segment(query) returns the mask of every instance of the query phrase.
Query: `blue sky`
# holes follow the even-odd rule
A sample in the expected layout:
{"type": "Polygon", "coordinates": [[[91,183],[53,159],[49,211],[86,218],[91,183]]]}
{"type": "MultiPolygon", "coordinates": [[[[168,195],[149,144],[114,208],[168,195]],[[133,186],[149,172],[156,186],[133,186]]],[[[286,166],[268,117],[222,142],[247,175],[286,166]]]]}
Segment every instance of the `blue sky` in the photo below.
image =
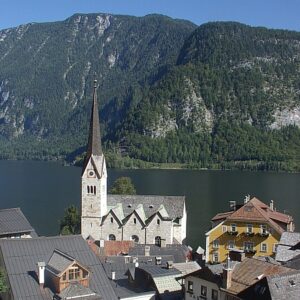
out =
{"type": "Polygon", "coordinates": [[[189,20],[199,25],[209,21],[236,21],[255,26],[264,26],[270,28],[275,28],[288,29],[300,31],[300,0],[0,0],[0,29],[12,27],[31,22],[43,22],[64,20],[75,13],[103,12],[108,13],[141,16],[151,13],[157,13],[167,15],[174,18],[180,18],[189,20]]]}

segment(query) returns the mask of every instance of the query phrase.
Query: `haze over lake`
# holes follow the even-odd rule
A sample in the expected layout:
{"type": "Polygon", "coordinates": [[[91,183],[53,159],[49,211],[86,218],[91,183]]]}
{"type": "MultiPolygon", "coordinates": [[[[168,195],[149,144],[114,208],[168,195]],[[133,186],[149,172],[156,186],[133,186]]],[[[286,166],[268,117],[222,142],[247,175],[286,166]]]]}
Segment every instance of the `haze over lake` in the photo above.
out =
{"type": "MultiPolygon", "coordinates": [[[[296,225],[296,230],[300,230],[300,173],[254,172],[226,171],[163,170],[110,170],[108,172],[108,186],[109,188],[117,177],[124,176],[131,177],[139,194],[181,195],[185,195],[188,215],[187,228],[187,242],[195,248],[199,243],[204,248],[205,238],[204,233],[210,229],[210,219],[218,212],[226,211],[229,207],[229,200],[235,200],[241,203],[246,195],[255,196],[264,202],[269,204],[270,200],[274,200],[276,209],[293,215],[296,225]]],[[[73,167],[65,167],[58,163],[48,162],[20,161],[0,161],[0,185],[1,193],[0,208],[20,207],[39,235],[58,235],[59,222],[66,207],[71,204],[80,207],[80,184],[81,168],[73,167]]]]}

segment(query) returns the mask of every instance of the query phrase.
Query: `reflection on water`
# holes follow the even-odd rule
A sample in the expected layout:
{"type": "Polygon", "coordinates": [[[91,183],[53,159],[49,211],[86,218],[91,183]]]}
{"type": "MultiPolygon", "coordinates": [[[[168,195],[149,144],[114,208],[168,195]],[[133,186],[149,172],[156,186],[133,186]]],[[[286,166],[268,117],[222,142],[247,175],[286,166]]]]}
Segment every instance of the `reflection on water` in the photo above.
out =
{"type": "MultiPolygon", "coordinates": [[[[200,243],[203,248],[205,241],[205,233],[210,227],[210,219],[217,213],[228,209],[230,200],[242,201],[247,194],[257,197],[268,204],[273,199],[278,210],[287,212],[293,215],[297,226],[300,215],[300,174],[256,172],[224,171],[165,170],[108,170],[108,185],[110,186],[117,177],[124,176],[131,177],[139,194],[186,195],[188,217],[187,240],[194,247],[200,243]]],[[[0,161],[0,170],[1,208],[14,207],[20,207],[36,230],[41,235],[57,235],[59,221],[63,214],[64,208],[71,204],[80,205],[80,168],[72,167],[64,167],[58,163],[48,162],[14,161],[0,161]]]]}

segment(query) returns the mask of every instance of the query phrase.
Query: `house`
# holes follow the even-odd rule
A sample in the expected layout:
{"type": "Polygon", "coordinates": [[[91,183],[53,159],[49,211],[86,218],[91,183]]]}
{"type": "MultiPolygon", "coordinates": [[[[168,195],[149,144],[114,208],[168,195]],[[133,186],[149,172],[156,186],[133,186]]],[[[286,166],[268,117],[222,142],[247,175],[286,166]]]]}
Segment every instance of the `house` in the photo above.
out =
{"type": "Polygon", "coordinates": [[[263,297],[266,297],[266,289],[262,289],[262,280],[269,276],[277,274],[283,274],[294,271],[292,269],[276,264],[255,258],[246,258],[240,262],[228,260],[225,264],[208,265],[194,273],[181,277],[185,279],[184,287],[185,299],[229,300],[246,299],[259,299],[254,296],[261,293],[263,297]]]}
{"type": "Polygon", "coordinates": [[[35,231],[27,219],[22,212],[20,208],[10,208],[8,209],[1,209],[0,212],[0,237],[1,239],[6,238],[26,238],[37,237],[37,235],[35,231]]]}
{"type": "Polygon", "coordinates": [[[232,210],[224,213],[219,213],[212,218],[212,229],[206,233],[206,262],[215,263],[224,262],[228,255],[229,251],[235,249],[244,251],[248,257],[254,256],[275,256],[276,250],[282,234],[286,231],[292,232],[294,228],[293,218],[289,215],[278,212],[274,207],[273,200],[269,206],[265,204],[255,197],[250,200],[250,197],[246,197],[244,204],[238,207],[234,202],[232,206],[232,210]]]}
{"type": "Polygon", "coordinates": [[[69,236],[42,237],[27,239],[10,239],[0,240],[1,262],[0,260],[1,267],[5,269],[7,274],[9,291],[2,299],[29,299],[34,300],[49,299],[83,299],[92,300],[97,299],[106,300],[117,299],[115,292],[111,286],[101,263],[81,235],[69,236]]]}
{"type": "Polygon", "coordinates": [[[277,249],[275,258],[277,262],[285,263],[300,255],[300,233],[298,232],[284,232],[281,236],[277,249]]]}
{"type": "Polygon", "coordinates": [[[300,291],[300,271],[289,271],[291,272],[277,274],[273,275],[267,276],[253,286],[249,290],[244,292],[245,293],[240,295],[246,299],[267,300],[283,300],[281,299],[297,300],[299,299],[300,291]]]}
{"type": "Polygon", "coordinates": [[[185,197],[181,196],[128,195],[107,195],[107,174],[105,157],[102,150],[97,99],[97,81],[94,82],[93,101],[87,149],[87,151],[82,171],[81,184],[81,231],[82,235],[85,239],[90,236],[97,241],[104,240],[131,240],[141,244],[155,244],[159,246],[164,243],[168,244],[177,243],[184,243],[186,236],[186,216],[185,197]]]}
{"type": "Polygon", "coordinates": [[[149,245],[143,246],[137,243],[134,247],[130,248],[129,253],[126,255],[103,257],[101,259],[103,266],[115,292],[120,299],[141,299],[145,300],[154,299],[182,299],[181,286],[177,280],[177,277],[193,272],[201,268],[196,262],[190,261],[187,262],[187,257],[186,246],[182,245],[168,245],[165,247],[159,247],[155,245],[149,245]]]}

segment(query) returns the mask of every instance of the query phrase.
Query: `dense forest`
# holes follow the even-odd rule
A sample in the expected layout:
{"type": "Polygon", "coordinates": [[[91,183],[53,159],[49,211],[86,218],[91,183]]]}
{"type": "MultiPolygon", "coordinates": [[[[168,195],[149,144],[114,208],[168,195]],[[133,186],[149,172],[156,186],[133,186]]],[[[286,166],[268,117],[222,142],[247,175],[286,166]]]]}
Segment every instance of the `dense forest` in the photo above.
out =
{"type": "Polygon", "coordinates": [[[102,141],[110,167],[174,167],[300,171],[300,133],[300,33],[291,31],[260,28],[232,22],[215,22],[197,26],[187,21],[175,20],[159,15],[150,15],[142,18],[101,14],[75,15],[63,22],[24,25],[17,28],[0,31],[0,159],[65,159],[70,162],[80,163],[85,149],[92,90],[92,80],[95,73],[99,83],[98,93],[99,97],[102,141]]]}

